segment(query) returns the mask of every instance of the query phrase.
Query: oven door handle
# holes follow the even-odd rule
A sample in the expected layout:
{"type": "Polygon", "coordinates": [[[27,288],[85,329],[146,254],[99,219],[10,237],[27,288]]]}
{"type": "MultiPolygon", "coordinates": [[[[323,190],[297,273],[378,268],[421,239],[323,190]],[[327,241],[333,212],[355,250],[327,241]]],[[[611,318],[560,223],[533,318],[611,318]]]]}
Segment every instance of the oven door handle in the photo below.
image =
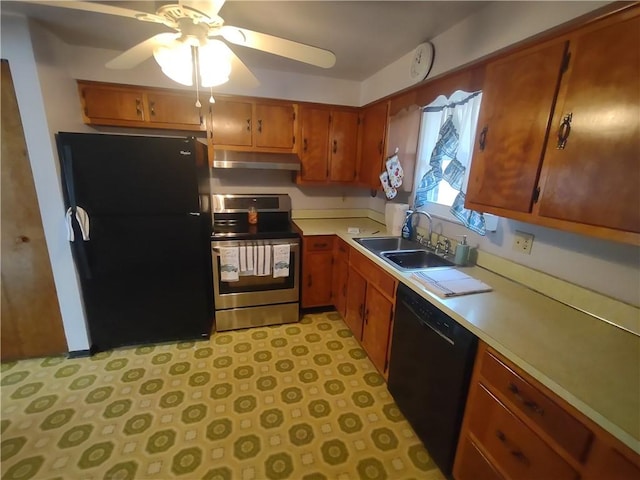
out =
{"type": "MultiPolygon", "coordinates": [[[[220,252],[220,248],[222,248],[223,247],[219,247],[215,246],[217,247],[212,247],[212,251],[219,254],[220,252]]],[[[288,245],[291,247],[292,249],[299,246],[299,244],[297,243],[293,243],[288,245]]],[[[285,245],[287,244],[266,244],[269,246],[276,246],[285,245]]],[[[239,245],[238,247],[235,248],[239,248],[239,245]]],[[[252,246],[254,245],[249,245],[252,246]]]]}

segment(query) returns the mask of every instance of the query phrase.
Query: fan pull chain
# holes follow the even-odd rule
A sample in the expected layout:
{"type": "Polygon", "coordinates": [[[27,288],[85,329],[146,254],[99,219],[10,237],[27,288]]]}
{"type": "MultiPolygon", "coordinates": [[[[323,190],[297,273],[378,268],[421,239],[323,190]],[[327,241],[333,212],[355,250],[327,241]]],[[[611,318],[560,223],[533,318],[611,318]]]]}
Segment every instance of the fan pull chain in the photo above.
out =
{"type": "Polygon", "coordinates": [[[197,108],[201,108],[201,103],[199,99],[199,72],[198,51],[198,47],[192,45],[192,55],[194,66],[194,70],[196,90],[196,101],[195,105],[197,108]]]}
{"type": "Polygon", "coordinates": [[[215,102],[215,100],[213,96],[212,90],[212,86],[210,86],[210,95],[209,102],[210,104],[214,104],[215,102]]]}

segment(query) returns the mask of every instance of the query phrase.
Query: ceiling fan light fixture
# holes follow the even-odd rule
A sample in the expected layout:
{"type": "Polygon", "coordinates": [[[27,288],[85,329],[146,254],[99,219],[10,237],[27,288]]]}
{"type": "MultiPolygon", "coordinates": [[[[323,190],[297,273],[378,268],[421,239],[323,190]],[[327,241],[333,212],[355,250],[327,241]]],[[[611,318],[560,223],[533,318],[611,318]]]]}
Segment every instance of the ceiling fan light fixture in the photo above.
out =
{"type": "Polygon", "coordinates": [[[167,45],[160,45],[154,48],[153,55],[156,61],[161,68],[163,73],[171,79],[183,85],[189,86],[193,85],[191,45],[177,41],[167,45]]]}
{"type": "Polygon", "coordinates": [[[213,87],[228,82],[231,71],[231,60],[228,54],[228,48],[220,40],[210,40],[199,47],[198,51],[199,59],[199,66],[201,83],[203,87],[213,87]]]}

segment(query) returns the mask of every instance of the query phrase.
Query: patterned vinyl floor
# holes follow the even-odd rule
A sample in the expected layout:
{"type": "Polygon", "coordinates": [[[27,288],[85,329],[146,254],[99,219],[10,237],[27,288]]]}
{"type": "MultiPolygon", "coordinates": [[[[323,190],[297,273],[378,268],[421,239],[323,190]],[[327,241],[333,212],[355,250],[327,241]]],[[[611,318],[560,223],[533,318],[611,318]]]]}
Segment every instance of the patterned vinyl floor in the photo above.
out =
{"type": "Polygon", "coordinates": [[[392,400],[385,383],[337,313],[308,314],[297,324],[218,333],[209,340],[120,349],[81,359],[44,358],[2,364],[1,384],[1,479],[210,479],[268,480],[293,479],[416,479],[443,480],[442,475],[392,400]]]}

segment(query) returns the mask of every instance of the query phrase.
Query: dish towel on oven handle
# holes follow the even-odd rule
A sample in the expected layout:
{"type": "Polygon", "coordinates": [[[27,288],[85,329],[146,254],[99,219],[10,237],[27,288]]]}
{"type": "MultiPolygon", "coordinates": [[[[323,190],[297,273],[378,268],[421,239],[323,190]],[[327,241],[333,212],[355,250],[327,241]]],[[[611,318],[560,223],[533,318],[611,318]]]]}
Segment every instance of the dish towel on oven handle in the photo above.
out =
{"type": "Polygon", "coordinates": [[[254,275],[255,270],[254,259],[254,255],[255,245],[243,245],[239,247],[239,261],[240,265],[239,270],[239,276],[247,276],[254,275]]]}
{"type": "Polygon", "coordinates": [[[226,282],[234,282],[239,280],[239,251],[238,247],[220,247],[220,280],[226,282]]]}
{"type": "Polygon", "coordinates": [[[290,249],[290,244],[282,244],[280,245],[273,245],[273,278],[284,277],[289,277],[290,249]]]}
{"type": "Polygon", "coordinates": [[[271,274],[271,245],[258,245],[257,250],[257,270],[254,275],[261,276],[266,276],[271,274]]]}

